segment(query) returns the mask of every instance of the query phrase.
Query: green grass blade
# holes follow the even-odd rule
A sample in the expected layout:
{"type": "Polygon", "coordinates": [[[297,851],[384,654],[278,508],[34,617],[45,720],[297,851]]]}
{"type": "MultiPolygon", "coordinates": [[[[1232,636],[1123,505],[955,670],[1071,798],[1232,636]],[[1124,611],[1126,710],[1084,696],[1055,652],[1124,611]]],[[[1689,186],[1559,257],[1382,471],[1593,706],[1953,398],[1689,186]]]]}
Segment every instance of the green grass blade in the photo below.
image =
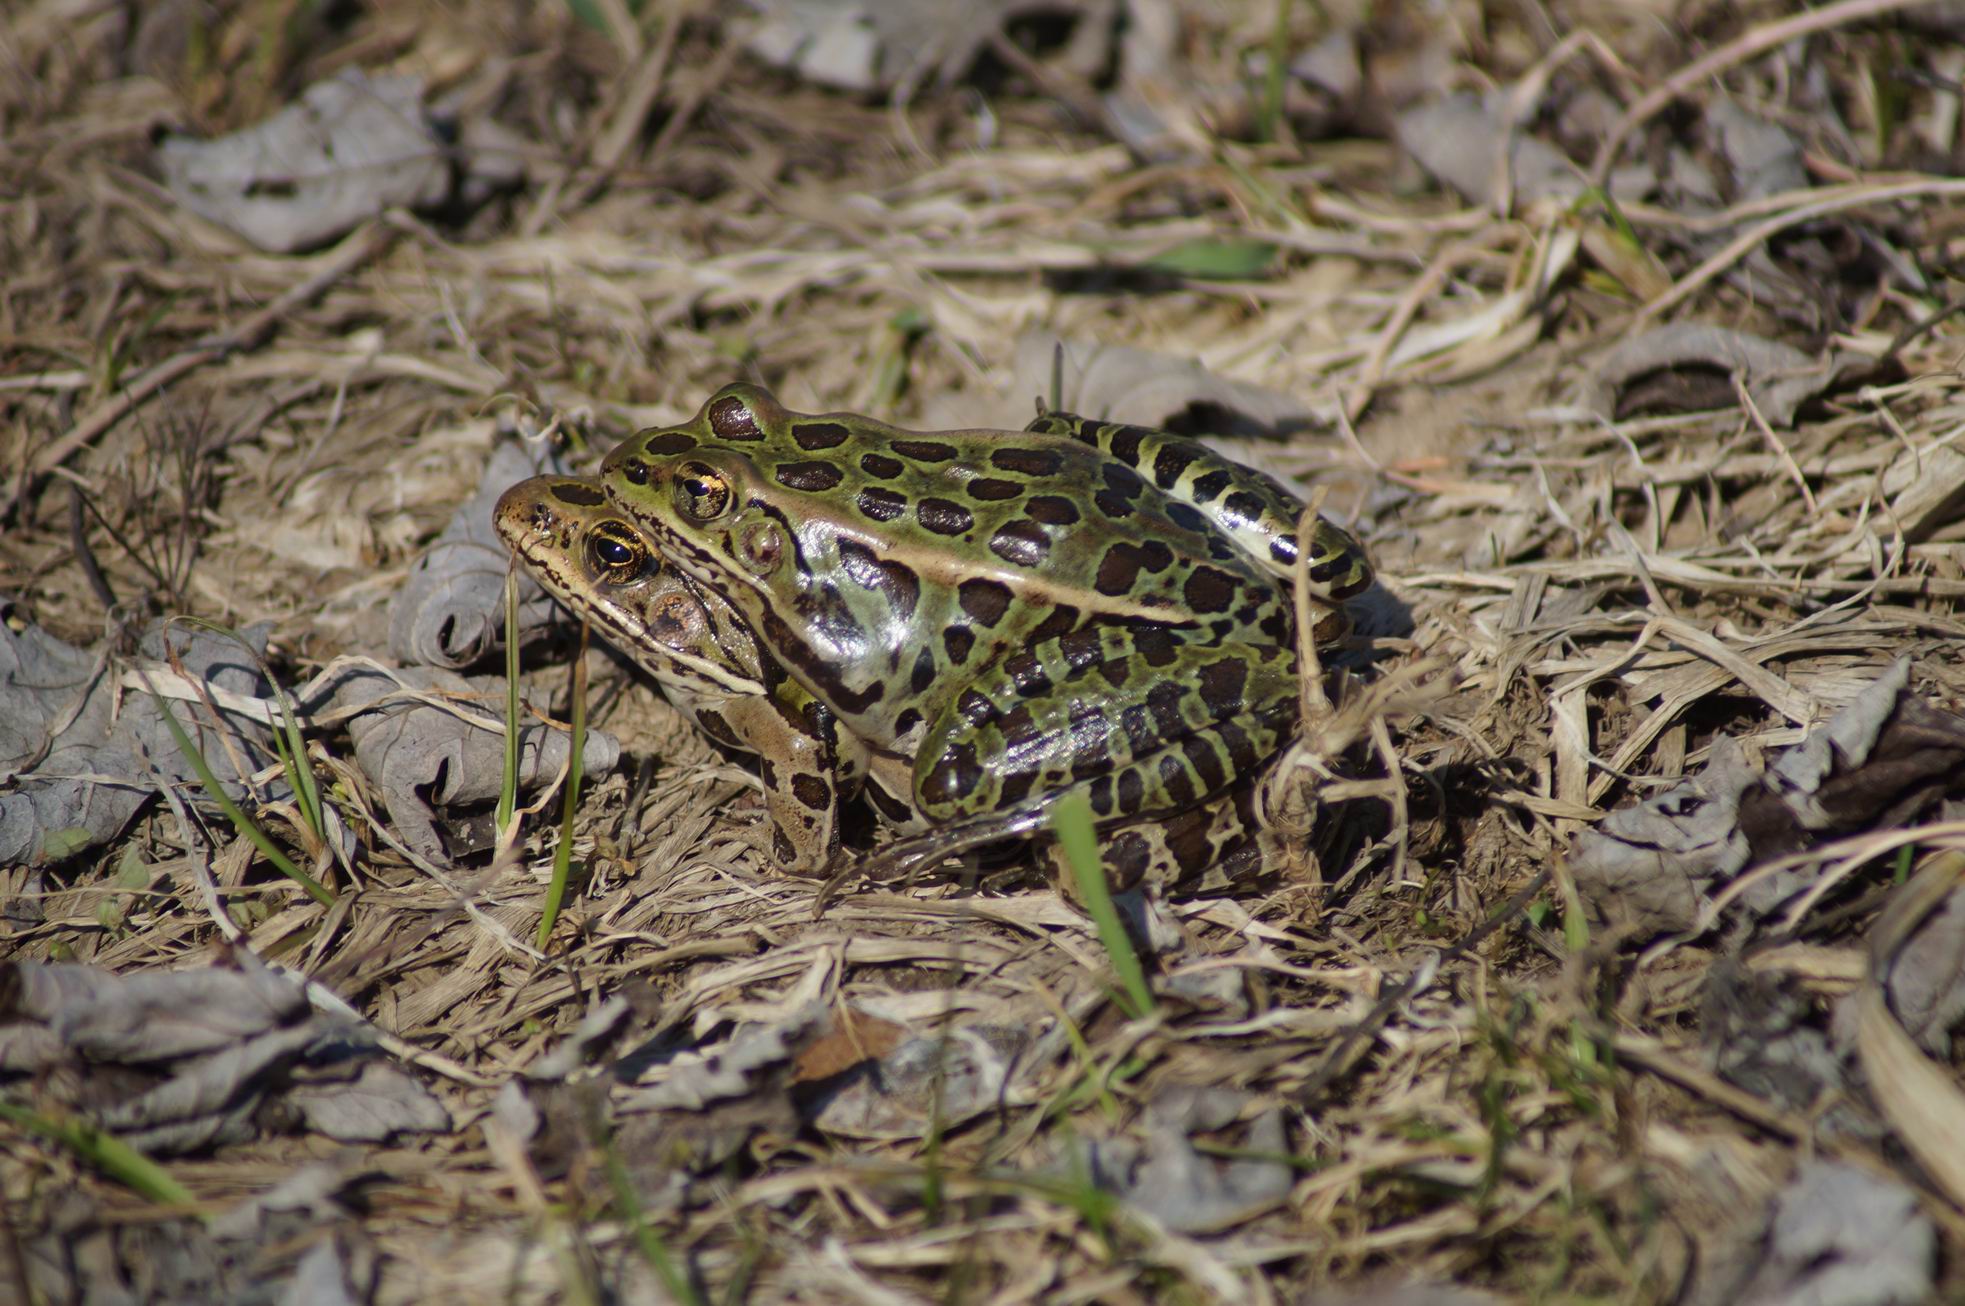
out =
{"type": "Polygon", "coordinates": [[[1258,128],[1261,139],[1267,143],[1280,140],[1286,86],[1291,0],[1275,0],[1276,8],[1267,54],[1264,89],[1258,128]]]}
{"type": "Polygon", "coordinates": [[[555,852],[553,869],[536,938],[536,946],[543,949],[546,945],[563,901],[570,873],[573,830],[582,778],[586,722],[586,658],[589,627],[583,622],[580,644],[572,670],[571,739],[560,836],[555,852]]]}
{"type": "Polygon", "coordinates": [[[517,572],[508,568],[505,598],[505,640],[507,692],[505,745],[500,789],[495,814],[496,828],[502,838],[510,825],[516,806],[520,752],[520,713],[517,572]]]}
{"type": "Polygon", "coordinates": [[[252,658],[272,692],[280,712],[280,719],[272,730],[273,746],[280,759],[303,820],[316,837],[325,842],[326,831],[317,781],[307,760],[304,737],[297,708],[258,649],[235,629],[215,621],[192,616],[174,616],[169,623],[208,631],[232,642],[252,658]]]}
{"type": "Polygon", "coordinates": [[[1271,242],[1245,237],[1197,238],[1179,243],[1145,260],[1143,268],[1175,276],[1215,281],[1258,280],[1270,276],[1279,248],[1271,242]]]}
{"type": "Polygon", "coordinates": [[[135,1148],[98,1127],[78,1121],[57,1121],[19,1105],[0,1101],[0,1118],[69,1149],[89,1165],[157,1204],[189,1208],[197,1207],[196,1199],[161,1166],[135,1148]]]}
{"type": "Polygon", "coordinates": [[[659,1231],[647,1220],[624,1164],[613,1141],[609,1139],[604,1147],[605,1167],[619,1216],[629,1226],[640,1252],[663,1285],[672,1300],[685,1306],[703,1306],[703,1299],[680,1269],[659,1231]]]}
{"type": "Polygon", "coordinates": [[[280,726],[273,734],[274,743],[304,821],[317,837],[325,841],[326,833],[318,785],[306,755],[304,739],[293,704],[283,690],[275,682],[274,689],[281,714],[280,726]]]}
{"type": "Polygon", "coordinates": [[[332,905],[336,900],[334,894],[296,865],[229,797],[202,755],[176,718],[167,701],[156,689],[148,674],[139,668],[139,673],[180,751],[197,776],[206,793],[221,809],[237,832],[248,839],[281,873],[301,886],[310,896],[323,905],[332,905]]]}
{"type": "Polygon", "coordinates": [[[1051,820],[1083,902],[1094,923],[1100,939],[1121,982],[1130,1016],[1137,1018],[1151,1013],[1157,1009],[1137,954],[1112,901],[1097,855],[1090,801],[1081,793],[1070,793],[1059,800],[1052,809],[1051,820]]]}

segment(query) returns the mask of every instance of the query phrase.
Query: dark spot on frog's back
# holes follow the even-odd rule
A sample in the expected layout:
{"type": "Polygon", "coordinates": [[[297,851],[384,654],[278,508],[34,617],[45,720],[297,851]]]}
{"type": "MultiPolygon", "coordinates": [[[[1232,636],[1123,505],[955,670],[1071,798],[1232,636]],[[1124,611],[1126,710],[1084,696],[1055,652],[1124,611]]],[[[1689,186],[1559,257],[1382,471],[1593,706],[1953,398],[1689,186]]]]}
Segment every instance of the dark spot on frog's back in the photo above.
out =
{"type": "Polygon", "coordinates": [[[1029,641],[1033,645],[1057,638],[1070,632],[1076,627],[1079,614],[1077,609],[1068,605],[1054,606],[1043,622],[1030,632],[1029,641]]]}
{"type": "Polygon", "coordinates": [[[563,503],[578,507],[596,507],[606,502],[605,493],[595,487],[581,481],[558,481],[551,485],[550,492],[553,497],[563,503]]]}
{"type": "Polygon", "coordinates": [[[1056,451],[1010,447],[993,450],[990,456],[991,465],[1000,470],[1035,478],[1055,476],[1062,466],[1062,458],[1056,451]]]}
{"type": "Polygon", "coordinates": [[[919,597],[919,581],[917,575],[904,564],[879,558],[873,551],[857,541],[842,538],[838,546],[842,568],[850,578],[865,589],[885,594],[894,615],[904,621],[912,618],[919,597]]]}
{"type": "Polygon", "coordinates": [[[1145,482],[1130,468],[1114,463],[1106,463],[1103,470],[1103,477],[1107,489],[1122,498],[1129,500],[1137,497],[1144,488],[1145,482]]]}
{"type": "Polygon", "coordinates": [[[963,611],[974,620],[985,627],[994,627],[1008,609],[1012,598],[1010,588],[999,581],[972,578],[958,585],[958,599],[963,611]]]}
{"type": "Polygon", "coordinates": [[[929,803],[957,801],[972,792],[981,781],[983,773],[974,746],[962,743],[953,745],[943,753],[920,787],[922,798],[929,803]]]}
{"type": "Polygon", "coordinates": [[[966,661],[974,646],[975,636],[967,626],[955,625],[947,628],[944,633],[944,646],[951,665],[959,665],[966,661]]]}
{"type": "Polygon", "coordinates": [[[850,436],[849,428],[838,422],[807,422],[795,425],[792,429],[793,438],[800,448],[809,451],[816,451],[835,447],[845,442],[850,436]]]}
{"type": "Polygon", "coordinates": [[[763,435],[747,405],[738,396],[730,395],[717,400],[710,405],[707,415],[712,432],[725,439],[749,440],[763,439],[763,435]]]}
{"type": "Polygon", "coordinates": [[[1195,775],[1199,777],[1202,790],[1207,793],[1216,792],[1227,783],[1228,777],[1220,757],[1209,740],[1199,735],[1193,735],[1183,741],[1181,747],[1195,775]]]}
{"type": "Polygon", "coordinates": [[[1199,510],[1188,504],[1175,499],[1169,499],[1164,506],[1169,521],[1181,529],[1197,533],[1205,532],[1206,518],[1199,510]]]}
{"type": "Polygon", "coordinates": [[[1025,510],[1032,520],[1049,525],[1065,526],[1075,524],[1080,518],[1079,509],[1069,499],[1055,495],[1039,495],[1031,498],[1025,506],[1025,510]]]}
{"type": "Polygon", "coordinates": [[[1229,495],[1224,502],[1224,507],[1228,512],[1248,521],[1254,521],[1260,518],[1265,507],[1261,499],[1248,491],[1238,491],[1229,495]]]}
{"type": "Polygon", "coordinates": [[[964,534],[972,528],[974,523],[973,515],[965,508],[949,500],[938,498],[924,498],[916,507],[916,518],[925,529],[940,535],[955,536],[964,534]]]}
{"type": "Polygon", "coordinates": [[[1260,760],[1253,739],[1232,719],[1225,719],[1216,724],[1217,735],[1231,762],[1238,772],[1248,772],[1253,770],[1260,760]]]}
{"type": "Polygon", "coordinates": [[[858,495],[856,502],[861,514],[877,522],[891,522],[904,514],[907,507],[907,498],[897,492],[879,487],[869,487],[858,495]]]}
{"type": "Polygon", "coordinates": [[[1145,431],[1141,428],[1129,425],[1122,425],[1112,429],[1108,446],[1112,455],[1135,467],[1139,460],[1139,446],[1145,431]]]}
{"type": "Polygon", "coordinates": [[[970,480],[965,488],[970,497],[985,501],[996,501],[1010,499],[1023,493],[1023,487],[1017,483],[999,478],[977,477],[970,480]]]}
{"type": "Polygon", "coordinates": [[[1120,464],[1108,462],[1104,469],[1105,487],[1092,496],[1095,504],[1106,516],[1117,519],[1126,517],[1134,511],[1134,501],[1144,488],[1144,483],[1134,472],[1120,464]]]}
{"type": "Polygon", "coordinates": [[[1248,675],[1246,664],[1236,659],[1224,658],[1202,668],[1196,679],[1201,698],[1213,719],[1226,718],[1242,710],[1248,675]]]}
{"type": "Polygon", "coordinates": [[[888,447],[901,457],[920,462],[944,462],[953,460],[957,455],[956,449],[948,443],[930,440],[893,440],[888,447]]]}
{"type": "Polygon", "coordinates": [[[990,551],[1006,561],[1022,567],[1033,568],[1042,564],[1048,555],[1051,542],[1043,527],[1032,521],[1018,520],[1006,523],[995,532],[989,542],[990,551]]]}
{"type": "Polygon", "coordinates": [[[1181,877],[1192,877],[1207,869],[1211,859],[1211,846],[1208,836],[1208,824],[1197,812],[1193,819],[1171,823],[1164,830],[1163,841],[1178,870],[1181,877]]]}
{"type": "Polygon", "coordinates": [[[1233,477],[1226,469],[1217,468],[1198,477],[1189,491],[1194,502],[1205,504],[1210,502],[1225,490],[1233,477]]]}
{"type": "Polygon", "coordinates": [[[1233,576],[1209,566],[1197,566],[1189,575],[1183,587],[1183,598],[1191,611],[1204,614],[1226,611],[1235,599],[1237,586],[1233,576]]]}
{"type": "Polygon", "coordinates": [[[833,463],[822,461],[809,461],[778,465],[775,478],[787,488],[809,492],[822,492],[835,488],[843,479],[843,471],[833,463]]]}
{"type": "Polygon", "coordinates": [[[1170,750],[1160,755],[1158,770],[1162,790],[1175,807],[1187,807],[1199,801],[1200,795],[1196,790],[1184,758],[1170,750]]]}
{"type": "Polygon", "coordinates": [[[798,774],[791,779],[791,787],[793,794],[801,804],[814,811],[824,811],[831,805],[831,790],[824,780],[813,774],[798,774]]]}
{"type": "Polygon", "coordinates": [[[1145,544],[1117,543],[1108,548],[1101,562],[1095,582],[1098,593],[1111,597],[1125,596],[1134,589],[1142,570],[1153,574],[1165,570],[1172,562],[1172,551],[1160,541],[1150,541],[1145,544]]]}
{"type": "Polygon", "coordinates": [[[861,458],[860,467],[869,475],[881,479],[890,479],[901,474],[905,467],[898,459],[876,453],[867,453],[861,458]]]}
{"type": "Polygon", "coordinates": [[[644,441],[643,448],[646,454],[652,457],[672,456],[690,451],[697,447],[698,442],[693,435],[682,431],[664,431],[650,436],[644,441]]]}
{"type": "Polygon", "coordinates": [[[1121,810],[1127,812],[1137,812],[1144,807],[1144,781],[1137,767],[1129,766],[1119,773],[1117,784],[1118,790],[1117,795],[1121,810]]]}

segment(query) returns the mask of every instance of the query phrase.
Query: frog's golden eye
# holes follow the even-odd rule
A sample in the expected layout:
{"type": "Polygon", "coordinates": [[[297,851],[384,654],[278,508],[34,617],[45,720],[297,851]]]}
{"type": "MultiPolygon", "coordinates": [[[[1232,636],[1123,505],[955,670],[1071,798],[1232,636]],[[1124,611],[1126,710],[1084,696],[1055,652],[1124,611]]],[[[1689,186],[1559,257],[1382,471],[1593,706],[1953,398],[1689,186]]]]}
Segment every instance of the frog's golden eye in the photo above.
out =
{"type": "Polygon", "coordinates": [[[588,539],[587,547],[591,568],[602,581],[614,584],[626,583],[639,576],[649,555],[646,546],[630,528],[618,522],[603,522],[594,528],[588,539]]]}
{"type": "Polygon", "coordinates": [[[679,467],[673,479],[675,501],[680,513],[693,520],[708,522],[724,513],[733,500],[731,488],[726,478],[708,465],[698,462],[688,462],[679,467]]]}

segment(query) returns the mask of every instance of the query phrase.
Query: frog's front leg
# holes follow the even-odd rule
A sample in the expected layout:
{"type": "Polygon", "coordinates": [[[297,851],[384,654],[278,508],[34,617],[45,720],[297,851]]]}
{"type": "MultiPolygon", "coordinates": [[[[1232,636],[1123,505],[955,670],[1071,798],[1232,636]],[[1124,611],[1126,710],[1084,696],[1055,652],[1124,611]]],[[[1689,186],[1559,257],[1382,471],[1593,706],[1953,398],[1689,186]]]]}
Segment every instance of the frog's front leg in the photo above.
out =
{"type": "Polygon", "coordinates": [[[842,802],[854,794],[864,773],[863,750],[858,740],[841,730],[831,711],[791,681],[784,681],[768,695],[736,696],[713,703],[691,704],[689,710],[705,733],[719,742],[757,756],[764,789],[770,854],[788,874],[807,877],[824,876],[840,845],[839,815],[842,802]]]}
{"type": "Polygon", "coordinates": [[[1102,827],[1131,819],[1170,815],[1195,807],[1253,773],[1282,745],[1294,720],[1298,693],[1294,652],[1285,646],[1259,643],[1201,643],[1198,633],[1174,628],[1110,626],[1080,630],[1007,658],[962,692],[929,728],[916,763],[916,794],[921,811],[936,823],[1045,806],[1066,790],[1082,789],[1102,827]]]}

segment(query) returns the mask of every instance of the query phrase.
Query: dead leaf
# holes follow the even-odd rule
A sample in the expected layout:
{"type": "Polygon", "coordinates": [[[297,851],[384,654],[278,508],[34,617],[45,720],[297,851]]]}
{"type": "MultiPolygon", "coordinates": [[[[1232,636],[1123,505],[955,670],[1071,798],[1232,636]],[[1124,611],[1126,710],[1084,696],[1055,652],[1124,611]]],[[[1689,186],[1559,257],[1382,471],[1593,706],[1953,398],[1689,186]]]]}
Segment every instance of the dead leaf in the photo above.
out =
{"type": "Polygon", "coordinates": [[[1734,377],[1743,376],[1756,405],[1771,426],[1788,427],[1803,404],[1833,390],[1852,372],[1871,366],[1871,361],[1848,353],[1817,359],[1792,346],[1736,330],[1692,322],[1677,322],[1642,333],[1618,345],[1596,363],[1584,401],[1586,405],[1616,421],[1651,413],[1696,411],[1734,407],[1738,403],[1734,377]]]}
{"type": "MultiPolygon", "coordinates": [[[[1905,695],[1910,664],[1901,660],[1797,746],[1783,752],[1762,772],[1730,740],[1719,741],[1705,770],[1648,799],[1610,814],[1596,829],[1578,833],[1569,853],[1569,868],[1595,911],[1648,932],[1688,930],[1702,919],[1715,894],[1753,864],[1796,852],[1826,838],[1870,828],[1909,825],[1957,782],[1965,765],[1965,719],[1905,695]]],[[[1811,884],[1823,869],[1818,866],[1757,875],[1734,904],[1751,921],[1772,912],[1811,884]]]]}
{"type": "MultiPolygon", "coordinates": [[[[494,447],[474,496],[456,509],[441,535],[416,563],[388,606],[390,651],[402,662],[461,670],[503,643],[505,579],[512,568],[512,555],[495,532],[492,509],[499,496],[512,485],[536,474],[566,472],[565,462],[555,452],[536,453],[508,441],[494,447]]],[[[520,639],[539,633],[557,618],[559,607],[533,579],[521,570],[519,579],[520,639]]]]}
{"type": "Polygon", "coordinates": [[[234,231],[261,248],[286,253],[319,246],[392,207],[431,208],[449,199],[460,175],[474,198],[521,175],[518,155],[503,135],[476,148],[480,135],[453,146],[423,104],[422,78],[402,75],[371,76],[356,68],[308,87],[299,101],[253,127],[208,142],[173,136],[158,146],[158,162],[170,191],[191,211],[234,231]]]}
{"type": "MultiPolygon", "coordinates": [[[[10,792],[0,793],[0,861],[52,865],[114,839],[163,784],[195,783],[196,775],[166,727],[161,710],[148,694],[121,694],[107,657],[78,650],[33,627],[0,620],[0,778],[11,778],[10,792]]],[[[231,639],[209,631],[177,627],[169,638],[185,671],[216,690],[257,699],[271,693],[252,659],[231,639]]],[[[174,714],[236,799],[245,795],[205,710],[174,702],[174,714]]],[[[227,714],[224,726],[245,766],[255,770],[271,760],[267,730],[259,721],[227,714]]],[[[161,623],[143,635],[138,652],[155,664],[165,658],[161,623]]],[[[256,627],[240,632],[252,648],[264,653],[269,627],[256,627]]]]}
{"type": "Polygon", "coordinates": [[[1749,1279],[1729,1297],[1741,1306],[1779,1306],[1802,1301],[1852,1306],[1906,1306],[1931,1300],[1937,1248],[1936,1229],[1919,1209],[1916,1195],[1902,1185],[1840,1161],[1803,1162],[1791,1183],[1776,1198],[1761,1260],[1749,1279]]]}
{"type": "Polygon", "coordinates": [[[243,950],[235,950],[224,965],[184,971],[144,971],[122,976],[88,966],[22,962],[0,966],[0,1077],[32,1074],[48,1105],[86,1119],[140,1150],[159,1155],[180,1154],[259,1136],[264,1121],[278,1117],[301,1119],[330,1138],[375,1141],[398,1132],[440,1132],[449,1129],[449,1115],[417,1082],[384,1060],[372,1030],[362,1023],[314,1011],[300,986],[243,950]],[[326,1104],[288,1088],[295,1080],[340,1075],[346,1100],[326,1104]]]}
{"type": "MultiPolygon", "coordinates": [[[[474,681],[434,667],[410,667],[391,673],[370,666],[345,667],[311,686],[310,706],[318,713],[322,696],[337,715],[345,716],[357,763],[378,789],[402,839],[416,852],[435,861],[447,858],[431,807],[482,804],[494,799],[503,780],[504,722],[484,705],[504,702],[503,678],[485,676],[474,681]]],[[[552,780],[564,770],[571,746],[570,733],[530,719],[521,726],[519,784],[529,788],[552,780]]],[[[604,730],[588,729],[583,764],[589,778],[611,772],[621,756],[618,742],[604,730]]]]}

